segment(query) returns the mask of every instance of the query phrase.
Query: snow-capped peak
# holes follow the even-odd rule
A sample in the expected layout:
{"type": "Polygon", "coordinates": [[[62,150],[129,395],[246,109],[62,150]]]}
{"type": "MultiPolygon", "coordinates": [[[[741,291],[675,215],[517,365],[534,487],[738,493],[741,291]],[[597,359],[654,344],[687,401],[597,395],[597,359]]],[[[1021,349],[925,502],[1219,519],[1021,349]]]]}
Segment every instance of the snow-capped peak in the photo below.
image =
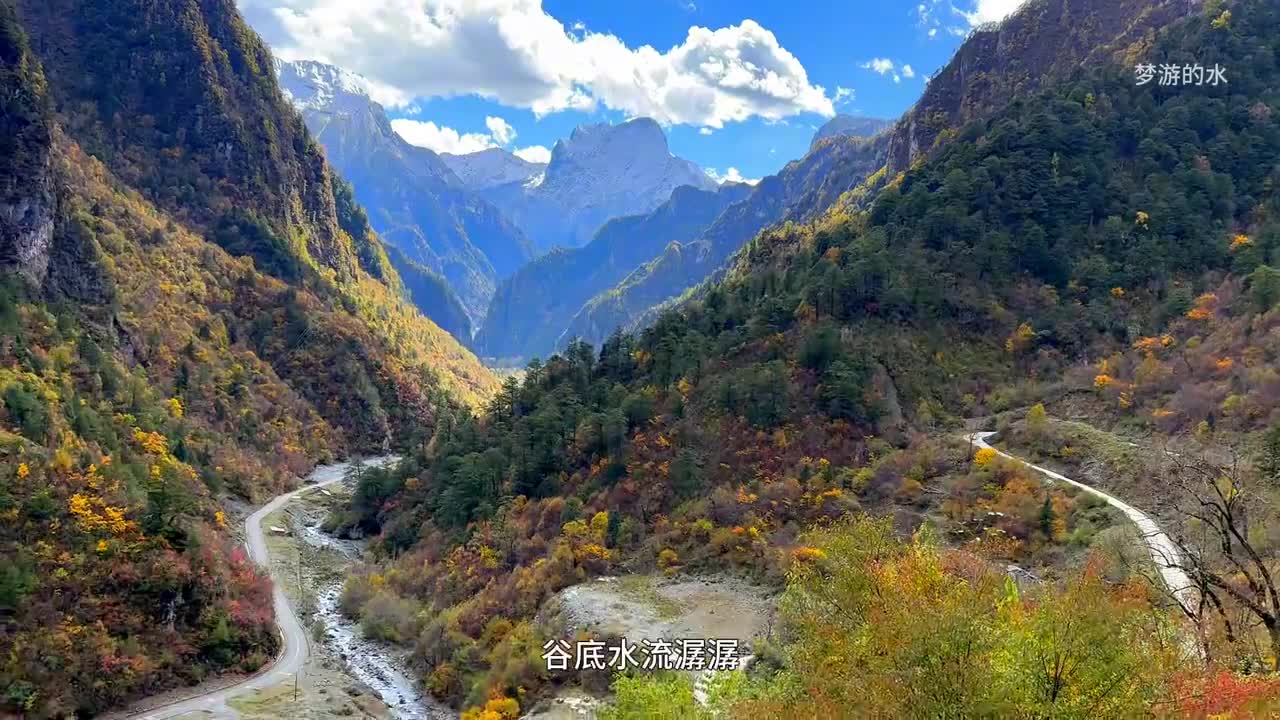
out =
{"type": "Polygon", "coordinates": [[[338,67],[314,61],[283,62],[277,59],[275,63],[282,90],[288,99],[300,110],[330,108],[343,100],[356,99],[368,103],[372,95],[370,82],[360,75],[338,67]]]}
{"type": "Polygon", "coordinates": [[[441,158],[459,178],[465,187],[474,190],[482,190],[515,182],[521,182],[527,185],[532,178],[540,178],[547,165],[527,161],[501,148],[494,147],[468,154],[454,154],[442,153],[441,158]]]}

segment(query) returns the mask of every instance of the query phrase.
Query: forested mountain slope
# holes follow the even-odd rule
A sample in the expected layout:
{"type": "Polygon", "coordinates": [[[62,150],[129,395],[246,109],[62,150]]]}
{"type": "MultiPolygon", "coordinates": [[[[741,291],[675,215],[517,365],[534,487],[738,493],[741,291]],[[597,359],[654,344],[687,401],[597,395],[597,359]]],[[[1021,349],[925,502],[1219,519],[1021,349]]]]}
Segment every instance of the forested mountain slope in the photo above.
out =
{"type": "Polygon", "coordinates": [[[1042,83],[1069,76],[1080,64],[1132,59],[1149,46],[1156,31],[1199,6],[1195,0],[1040,0],[1028,3],[999,25],[977,29],[964,43],[950,62],[930,80],[919,102],[873,143],[819,141],[805,158],[790,164],[772,181],[767,177],[737,214],[728,213],[688,247],[674,247],[627,281],[593,299],[577,314],[566,335],[597,343],[614,328],[634,329],[653,315],[649,310],[679,296],[707,278],[760,230],[786,220],[806,221],[826,210],[846,192],[857,190],[860,203],[935,148],[944,146],[967,120],[988,116],[1015,95],[1032,91],[1042,83]]]}
{"type": "Polygon", "coordinates": [[[1037,0],[1027,3],[1001,23],[976,28],[949,63],[931,78],[922,96],[906,114],[896,122],[890,134],[887,168],[888,179],[908,169],[917,159],[947,141],[957,129],[970,120],[985,117],[1011,97],[1035,91],[1040,85],[1069,77],[1078,67],[1116,62],[1132,66],[1151,46],[1158,31],[1202,7],[1202,0],[1037,0]]]}
{"type": "Polygon", "coordinates": [[[417,307],[444,330],[466,344],[470,343],[472,332],[471,322],[465,308],[447,280],[442,276],[410,259],[398,248],[390,245],[387,249],[388,258],[400,277],[405,289],[417,307]]]}
{"type": "MultiPolygon", "coordinates": [[[[374,229],[390,244],[400,249],[407,258],[444,276],[462,301],[472,325],[481,321],[496,284],[533,256],[529,240],[502,212],[467,188],[436,152],[408,144],[394,131],[382,107],[369,98],[361,79],[331,65],[307,61],[277,64],[280,81],[317,140],[323,145],[328,161],[353,185],[356,199],[368,210],[374,229]]],[[[422,297],[415,297],[425,314],[434,319],[448,318],[448,305],[426,304],[422,297]]],[[[465,342],[470,337],[454,335],[465,342]]]]}
{"type": "Polygon", "coordinates": [[[580,307],[597,293],[607,289],[659,254],[668,244],[689,242],[716,219],[726,207],[744,198],[752,189],[746,184],[726,184],[713,191],[686,186],[677,187],[666,202],[649,214],[613,219],[598,231],[590,243],[580,248],[556,249],[523,267],[499,286],[474,346],[480,354],[499,358],[545,356],[555,350],[563,332],[580,307]]]}
{"type": "MultiPolygon", "coordinates": [[[[388,567],[347,584],[346,609],[409,640],[435,694],[461,704],[521,697],[550,681],[531,660],[545,640],[531,618],[548,595],[593,574],[678,568],[738,568],[778,581],[790,569],[794,586],[829,552],[867,561],[872,584],[902,577],[901,592],[866,598],[853,617],[810,628],[766,662],[768,670],[741,702],[743,716],[858,717],[860,707],[911,718],[925,700],[951,710],[997,701],[1009,716],[1048,716],[1104,693],[1111,717],[1180,712],[1170,675],[1108,674],[1118,659],[1155,668],[1163,660],[1142,652],[1084,659],[1092,679],[1073,675],[1069,699],[996,683],[989,674],[921,676],[912,658],[954,658],[949,649],[963,647],[1002,672],[1010,668],[970,642],[1000,642],[1031,616],[1057,629],[1065,617],[1031,615],[1005,581],[1002,607],[1014,609],[989,626],[963,598],[987,556],[1000,564],[1088,544],[1102,522],[1085,502],[1002,467],[971,463],[962,445],[947,444],[961,418],[1032,402],[1048,378],[1143,427],[1212,426],[1226,410],[1241,431],[1256,431],[1280,419],[1280,12],[1269,0],[1209,4],[1161,31],[1141,53],[1144,63],[1198,62],[1232,69],[1229,84],[1162,88],[1135,84],[1132,67],[1119,61],[1074,68],[1038,90],[959,127],[951,141],[888,186],[865,211],[843,204],[815,221],[762,232],[738,257],[726,279],[637,334],[613,334],[598,351],[577,343],[543,363],[534,363],[522,383],[509,380],[482,418],[457,417],[433,448],[397,473],[368,476],[339,524],[379,533],[388,567]],[[929,532],[901,554],[857,529],[845,537],[827,533],[826,550],[805,545],[804,527],[860,510],[891,515],[900,532],[927,522],[947,541],[974,553],[940,559],[927,549],[929,532]],[[906,613],[887,628],[920,628],[919,614],[931,612],[948,632],[877,639],[879,626],[854,621],[906,613]],[[815,676],[812,661],[830,662],[832,675],[815,676]],[[931,693],[943,679],[958,695],[931,693]]],[[[1093,588],[1076,609],[1120,603],[1091,621],[1104,639],[1139,637],[1130,612],[1150,605],[1139,589],[1104,590],[1095,571],[1086,567],[1076,587],[1093,588]]],[[[649,703],[676,702],[681,695],[663,684],[647,696],[649,703]]]]}
{"type": "Polygon", "coordinates": [[[229,669],[253,670],[271,657],[279,641],[272,624],[269,584],[235,546],[223,498],[259,499],[291,485],[319,460],[406,444],[431,432],[439,416],[489,396],[496,381],[468,351],[411,307],[380,242],[276,85],[268,52],[227,0],[1,1],[0,6],[0,90],[4,147],[0,167],[0,557],[0,706],[30,718],[95,714],[123,701],[229,669]]]}

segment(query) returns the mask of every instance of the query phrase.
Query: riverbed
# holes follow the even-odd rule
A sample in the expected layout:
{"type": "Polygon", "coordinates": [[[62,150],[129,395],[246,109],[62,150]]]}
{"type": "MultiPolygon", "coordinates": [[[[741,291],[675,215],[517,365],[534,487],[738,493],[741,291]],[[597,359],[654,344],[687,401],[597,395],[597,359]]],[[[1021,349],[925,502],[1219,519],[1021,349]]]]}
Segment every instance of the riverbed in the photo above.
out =
{"type": "Polygon", "coordinates": [[[298,546],[304,584],[314,601],[315,616],[324,622],[325,634],[318,648],[339,663],[348,675],[357,680],[385,703],[391,715],[401,720],[456,720],[458,713],[436,701],[420,689],[408,660],[407,651],[384,642],[367,640],[358,623],[344,616],[338,607],[344,578],[362,561],[366,543],[336,537],[323,531],[321,525],[331,506],[344,500],[350,489],[335,485],[300,498],[289,508],[291,538],[298,546]]]}

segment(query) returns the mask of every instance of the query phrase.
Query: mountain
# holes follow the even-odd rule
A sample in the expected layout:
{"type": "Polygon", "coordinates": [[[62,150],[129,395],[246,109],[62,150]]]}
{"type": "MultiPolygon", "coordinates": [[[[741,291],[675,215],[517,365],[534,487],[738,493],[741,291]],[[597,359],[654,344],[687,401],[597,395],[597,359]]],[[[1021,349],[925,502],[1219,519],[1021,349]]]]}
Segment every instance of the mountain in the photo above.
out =
{"type": "Polygon", "coordinates": [[[579,248],[557,248],[526,265],[499,285],[474,346],[481,355],[500,358],[546,356],[553,351],[574,314],[589,298],[623,280],[627,275],[656,256],[670,243],[686,243],[699,235],[727,207],[747,196],[751,186],[728,182],[713,191],[687,186],[676,187],[667,201],[648,214],[614,219],[605,224],[588,244],[579,248]]]}
{"type": "MultiPolygon", "coordinates": [[[[1271,0],[1209,3],[1164,25],[1135,51],[1148,63],[1195,62],[1235,69],[1226,86],[1136,85],[1131,55],[1107,56],[1085,65],[1069,48],[1053,61],[1061,75],[993,103],[864,202],[838,202],[806,222],[771,226],[738,251],[722,279],[636,333],[613,333],[598,350],[576,342],[507,383],[479,421],[417,455],[417,464],[364,482],[344,516],[395,569],[350,580],[347,591],[371,622],[387,617],[386,593],[407,606],[400,615],[434,618],[408,641],[433,693],[457,704],[518,703],[522,708],[559,689],[535,654],[557,593],[588,578],[656,567],[672,574],[738,571],[787,590],[777,654],[707,711],[692,704],[690,682],[618,678],[619,716],[723,717],[1108,716],[1275,716],[1276,679],[1255,681],[1203,663],[1198,651],[1174,647],[1176,672],[1165,673],[1169,633],[1209,634],[1215,662],[1253,669],[1259,645],[1280,652],[1280,636],[1243,626],[1269,614],[1266,585],[1239,579],[1277,556],[1272,543],[1254,565],[1229,546],[1266,542],[1246,532],[1204,550],[1222,603],[1196,628],[1138,571],[1103,559],[1116,534],[1133,531],[1089,497],[973,450],[958,434],[968,418],[1028,431],[1049,463],[1107,467],[1096,482],[1110,484],[1132,472],[1135,502],[1159,502],[1180,492],[1176,478],[1150,469],[1138,456],[1164,463],[1166,433],[1194,434],[1243,446],[1280,434],[1280,270],[1280,182],[1280,7],[1271,0]],[[1213,690],[1214,710],[1183,706],[1187,676],[1270,696],[1267,708],[1240,706],[1213,690]],[[1082,670],[1065,680],[1056,672],[1003,674],[1002,660],[1047,652],[1082,670]],[[1035,588],[1020,588],[1005,576],[1010,562],[1044,577],[1035,588]],[[1050,638],[1067,626],[1090,629],[1087,647],[1050,638]],[[975,674],[919,673],[919,667],[964,667],[976,658],[975,674]],[[1046,405],[1075,421],[1043,428],[1046,405]],[[784,618],[795,611],[814,620],[798,627],[784,618]],[[891,539],[915,534],[908,548],[891,539]]],[[[1275,467],[1237,484],[1211,466],[1197,482],[1259,527],[1275,527],[1275,467]]],[[[1099,0],[1096,16],[1077,10],[1007,41],[1029,54],[1082,26],[1125,31],[1157,2],[1119,19],[1099,0]]],[[[1194,503],[1178,534],[1203,534],[1203,507],[1194,503]]],[[[984,73],[969,82],[1001,86],[1016,79],[984,73]]],[[[866,142],[847,151],[885,155],[887,146],[866,142]]],[[[1054,3],[1028,3],[1033,16],[1054,3]]]]}
{"type": "Polygon", "coordinates": [[[884,119],[838,114],[818,128],[811,142],[811,148],[824,138],[840,135],[856,137],[871,137],[893,125],[893,121],[884,119]]]}
{"type": "Polygon", "coordinates": [[[763,179],[742,211],[718,221],[688,247],[672,247],[642,271],[592,300],[576,315],[565,336],[598,343],[616,327],[633,328],[653,316],[649,309],[674,301],[717,271],[732,254],[761,230],[784,220],[803,222],[813,219],[848,191],[853,193],[849,200],[863,205],[922,157],[953,140],[964,124],[996,110],[1012,94],[1030,92],[1044,83],[1068,77],[1084,63],[1100,63],[1128,55],[1151,43],[1159,29],[1192,12],[1199,4],[1194,0],[1044,0],[1027,4],[1003,22],[976,29],[945,67],[930,80],[920,100],[889,129],[866,140],[838,134],[841,142],[817,142],[806,157],[789,164],[776,177],[763,179]]]}
{"type": "Polygon", "coordinates": [[[0,9],[0,393],[0,714],[37,718],[96,716],[129,700],[226,672],[254,672],[276,654],[280,640],[272,618],[271,583],[240,548],[233,511],[287,489],[318,462],[423,443],[442,419],[488,399],[498,383],[470,352],[404,300],[404,287],[379,238],[278,86],[268,50],[242,20],[232,0],[2,0],[0,9]]]}
{"type": "Polygon", "coordinates": [[[579,308],[561,337],[561,345],[575,338],[598,344],[617,328],[634,329],[650,309],[676,298],[711,275],[744,243],[766,227],[787,220],[807,222],[831,205],[845,192],[872,175],[884,163],[886,141],[883,135],[868,139],[837,135],[819,144],[802,159],[788,163],[779,174],[762,179],[745,199],[726,208],[708,227],[688,242],[665,245],[665,250],[614,286],[597,294],[579,308]]]}
{"type": "Polygon", "coordinates": [[[440,157],[459,179],[463,186],[474,191],[480,191],[511,183],[526,183],[546,170],[547,164],[527,161],[501,148],[489,148],[478,152],[460,155],[444,153],[440,157]]]}
{"type": "Polygon", "coordinates": [[[483,316],[496,283],[532,257],[532,249],[524,234],[491,204],[470,190],[437,153],[406,143],[392,128],[382,107],[370,99],[364,79],[333,66],[308,61],[276,64],[280,85],[324,148],[328,160],[354,187],[356,200],[367,209],[371,225],[387,243],[399,248],[407,258],[445,277],[462,302],[472,325],[476,325],[483,316]]]}
{"type": "Polygon", "coordinates": [[[708,191],[716,185],[697,165],[670,154],[665,135],[657,123],[650,118],[638,118],[617,125],[603,124],[580,126],[553,147],[551,159],[540,179],[530,178],[488,188],[481,193],[501,209],[530,237],[540,253],[557,246],[576,247],[586,244],[603,224],[613,218],[649,213],[668,199],[675,188],[685,184],[708,191]]]}
{"type": "Polygon", "coordinates": [[[1045,0],[1027,3],[1003,21],[975,28],[951,60],[930,79],[921,97],[894,126],[888,146],[887,179],[907,170],[920,154],[927,154],[970,120],[983,117],[1009,97],[1036,90],[1042,84],[1067,77],[1084,65],[1097,65],[1123,57],[1132,58],[1152,42],[1161,29],[1201,8],[1202,0],[1045,0]]]}

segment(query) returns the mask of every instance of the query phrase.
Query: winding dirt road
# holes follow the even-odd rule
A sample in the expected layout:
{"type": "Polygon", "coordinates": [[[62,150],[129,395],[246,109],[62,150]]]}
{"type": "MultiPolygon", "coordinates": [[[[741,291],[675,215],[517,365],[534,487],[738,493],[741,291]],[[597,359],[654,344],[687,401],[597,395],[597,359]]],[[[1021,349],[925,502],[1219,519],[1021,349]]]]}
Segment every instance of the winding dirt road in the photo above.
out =
{"type": "Polygon", "coordinates": [[[1069,484],[1098,497],[1123,513],[1138,529],[1147,547],[1153,564],[1158,571],[1165,586],[1174,599],[1185,608],[1195,608],[1197,604],[1196,591],[1191,580],[1179,566],[1183,564],[1179,548],[1150,516],[1126,503],[1100,490],[1014,456],[990,445],[987,441],[996,432],[977,432],[965,436],[976,448],[990,448],[1003,457],[1015,461],[1044,475],[1052,480],[1069,484]]]}
{"type": "MultiPolygon", "coordinates": [[[[304,668],[309,658],[309,646],[306,632],[290,604],[280,584],[273,581],[273,602],[276,618],[283,640],[283,651],[271,665],[244,681],[198,694],[144,711],[139,711],[127,716],[131,720],[160,720],[179,717],[188,713],[199,713],[203,715],[236,716],[225,704],[228,700],[256,690],[267,688],[291,679],[304,668]]],[[[346,462],[318,467],[309,475],[302,487],[276,497],[245,519],[245,537],[249,558],[269,572],[269,557],[261,523],[267,516],[283,507],[299,496],[342,480],[353,463],[346,462]]],[[[364,459],[362,464],[382,466],[397,461],[395,455],[364,459]]]]}

